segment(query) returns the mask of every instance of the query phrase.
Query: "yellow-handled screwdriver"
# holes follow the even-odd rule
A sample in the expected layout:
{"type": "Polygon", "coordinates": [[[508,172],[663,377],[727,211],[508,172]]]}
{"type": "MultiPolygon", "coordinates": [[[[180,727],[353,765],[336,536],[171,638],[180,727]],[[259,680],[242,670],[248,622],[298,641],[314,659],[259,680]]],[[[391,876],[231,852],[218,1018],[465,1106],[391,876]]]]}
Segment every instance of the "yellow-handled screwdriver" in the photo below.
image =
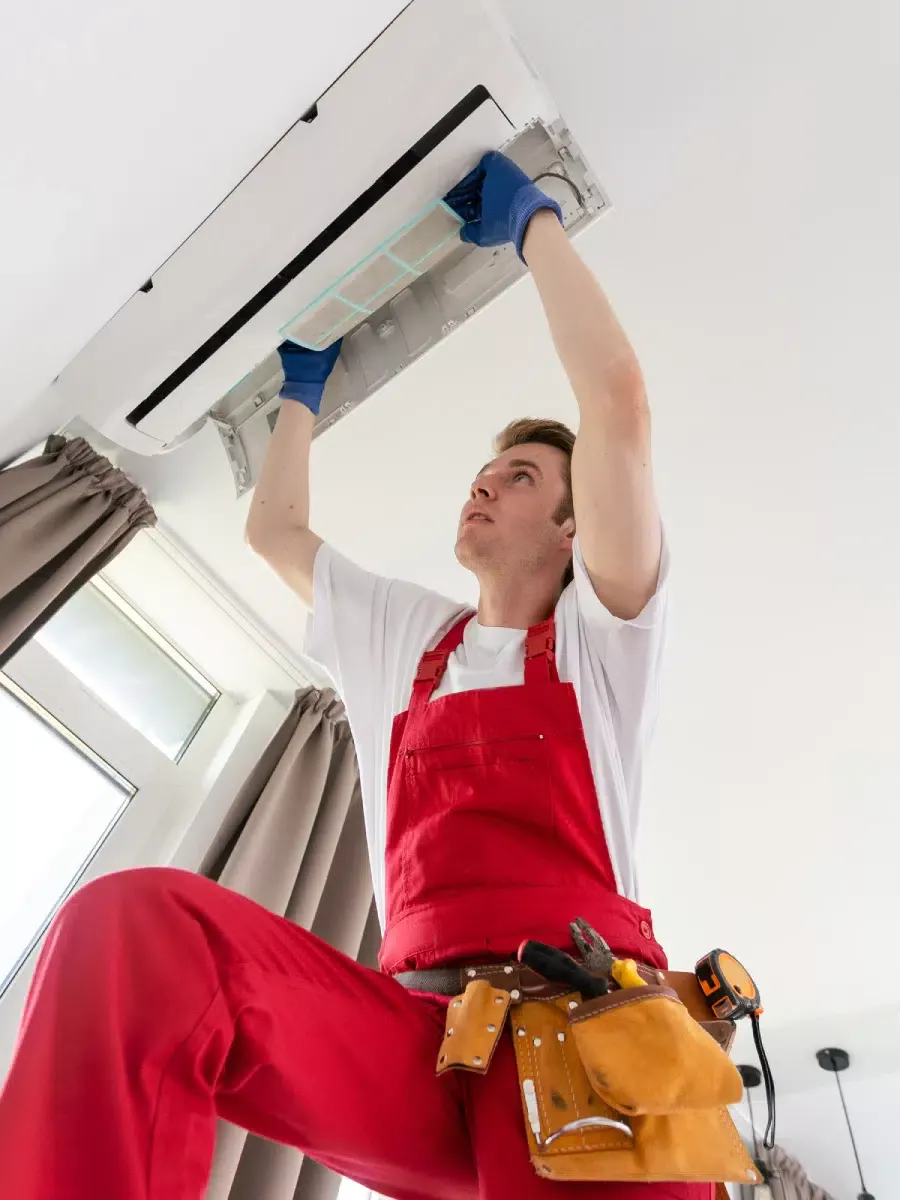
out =
{"type": "Polygon", "coordinates": [[[644,987],[648,984],[639,974],[634,960],[630,959],[623,960],[615,959],[612,964],[610,973],[620,988],[644,987]]]}

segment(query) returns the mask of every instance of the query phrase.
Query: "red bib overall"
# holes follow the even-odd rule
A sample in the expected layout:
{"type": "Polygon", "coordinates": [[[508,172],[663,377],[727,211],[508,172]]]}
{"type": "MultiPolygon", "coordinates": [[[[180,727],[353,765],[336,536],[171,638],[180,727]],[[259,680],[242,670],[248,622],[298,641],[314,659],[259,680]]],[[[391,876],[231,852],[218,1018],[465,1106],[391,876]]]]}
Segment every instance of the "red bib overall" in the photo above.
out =
{"type": "Polygon", "coordinates": [[[442,963],[510,957],[525,937],[572,949],[568,923],[578,915],[587,919],[620,955],[665,968],[664,952],[653,937],[650,912],[618,894],[573,684],[560,682],[556,668],[553,620],[531,628],[526,636],[524,685],[455,693],[430,700],[451,654],[461,642],[468,617],[453,626],[435,650],[424,654],[414,683],[409,709],[394,719],[390,756],[386,863],[387,923],[380,959],[385,972],[424,968],[442,963]]]}
{"type": "MultiPolygon", "coordinates": [[[[434,1078],[447,1000],[408,992],[389,973],[455,961],[511,956],[525,936],[569,947],[568,921],[582,915],[622,954],[665,966],[646,911],[617,894],[573,687],[557,680],[552,621],[528,631],[524,685],[429,698],[465,627],[462,622],[422,661],[408,710],[394,722],[390,768],[387,856],[387,927],[381,957],[385,973],[370,971],[292,922],[199,875],[163,868],[126,871],[89,882],[62,907],[44,941],[11,1068],[0,1101],[0,1159],[5,1195],[21,1200],[203,1200],[209,1175],[218,1116],[292,1147],[386,1196],[414,1200],[712,1200],[707,1184],[564,1183],[538,1178],[530,1161],[511,1039],[502,1037],[485,1077],[453,1072],[434,1078]]],[[[300,1162],[282,1147],[256,1145],[241,1163],[239,1191],[262,1199],[294,1193],[300,1162]]],[[[296,1195],[328,1186],[301,1173],[296,1195]]]]}

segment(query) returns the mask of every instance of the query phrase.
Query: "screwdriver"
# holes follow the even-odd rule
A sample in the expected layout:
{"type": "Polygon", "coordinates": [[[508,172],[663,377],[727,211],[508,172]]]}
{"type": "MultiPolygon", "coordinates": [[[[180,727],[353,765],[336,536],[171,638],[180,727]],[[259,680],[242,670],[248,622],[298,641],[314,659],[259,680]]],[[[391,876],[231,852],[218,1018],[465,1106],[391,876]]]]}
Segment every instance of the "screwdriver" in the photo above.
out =
{"type": "Polygon", "coordinates": [[[611,967],[611,974],[614,980],[618,983],[620,988],[646,987],[647,983],[639,974],[634,960],[630,959],[621,960],[616,958],[611,967]]]}
{"type": "Polygon", "coordinates": [[[517,955],[518,961],[552,982],[563,984],[575,991],[580,992],[585,999],[606,995],[608,991],[608,981],[604,978],[598,978],[592,975],[562,950],[534,940],[526,940],[520,945],[517,955]]]}

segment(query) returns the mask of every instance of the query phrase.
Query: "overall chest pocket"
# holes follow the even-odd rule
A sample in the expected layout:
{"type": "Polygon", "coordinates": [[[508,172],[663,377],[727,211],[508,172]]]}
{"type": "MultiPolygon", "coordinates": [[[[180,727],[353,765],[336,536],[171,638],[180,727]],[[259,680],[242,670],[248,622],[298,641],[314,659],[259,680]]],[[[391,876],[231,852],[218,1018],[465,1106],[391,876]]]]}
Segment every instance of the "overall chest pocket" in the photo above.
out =
{"type": "Polygon", "coordinates": [[[403,873],[408,902],[420,903],[436,892],[474,887],[545,885],[553,881],[549,851],[554,829],[553,803],[547,743],[541,734],[483,740],[466,743],[406,749],[404,761],[405,782],[409,804],[409,826],[404,840],[403,873]]]}

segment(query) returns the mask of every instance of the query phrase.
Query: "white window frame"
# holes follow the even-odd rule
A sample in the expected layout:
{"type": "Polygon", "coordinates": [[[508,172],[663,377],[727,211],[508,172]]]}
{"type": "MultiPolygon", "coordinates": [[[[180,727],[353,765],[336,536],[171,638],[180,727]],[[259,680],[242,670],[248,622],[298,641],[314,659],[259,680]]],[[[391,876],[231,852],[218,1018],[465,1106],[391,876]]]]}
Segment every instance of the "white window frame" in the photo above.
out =
{"type": "Polygon", "coordinates": [[[26,644],[3,671],[10,679],[137,790],[91,860],[92,875],[122,868],[151,845],[155,831],[189,798],[208,759],[210,738],[221,739],[234,717],[235,707],[229,698],[220,695],[177,763],[172,760],[107,706],[47,650],[33,641],[26,644]]]}
{"type": "MultiPolygon", "coordinates": [[[[3,670],[9,679],[136,789],[75,882],[74,889],[103,874],[140,866],[167,865],[198,871],[217,833],[227,821],[244,782],[285,717],[295,689],[312,683],[316,676],[302,656],[272,643],[249,615],[160,530],[144,531],[103,572],[107,584],[146,620],[167,648],[173,647],[219,690],[219,696],[176,763],[103,703],[45,649],[31,640],[3,670]]],[[[42,942],[40,938],[0,999],[0,1080],[4,1075],[13,1052],[19,1021],[42,942]]],[[[18,797],[7,796],[6,803],[18,803],[18,797]]],[[[61,893],[72,882],[60,881],[61,893]]]]}

